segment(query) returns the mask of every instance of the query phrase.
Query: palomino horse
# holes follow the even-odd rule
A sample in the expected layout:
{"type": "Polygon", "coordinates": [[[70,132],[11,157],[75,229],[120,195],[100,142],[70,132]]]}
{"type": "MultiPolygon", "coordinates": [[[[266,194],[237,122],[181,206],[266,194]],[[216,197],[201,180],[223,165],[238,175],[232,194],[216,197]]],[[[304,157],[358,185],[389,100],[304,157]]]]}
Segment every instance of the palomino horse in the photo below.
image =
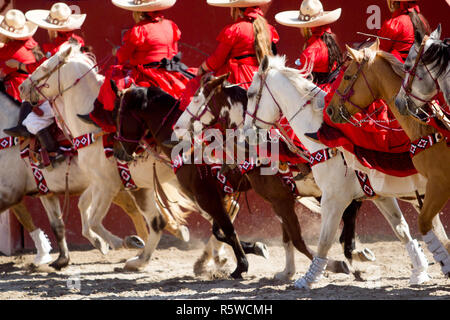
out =
{"type": "MultiPolygon", "coordinates": [[[[432,101],[437,94],[441,92],[443,93],[446,103],[450,105],[450,80],[449,76],[450,46],[449,39],[441,40],[441,25],[429,36],[421,37],[420,33],[416,33],[414,45],[410,49],[409,54],[404,64],[406,75],[396,98],[396,105],[399,111],[404,116],[409,114],[416,115],[424,105],[432,101]]],[[[439,117],[439,113],[434,115],[439,117]]]]}
{"type": "MultiPolygon", "coordinates": [[[[163,143],[171,139],[173,132],[171,125],[178,119],[180,113],[178,109],[179,102],[170,95],[156,87],[143,88],[136,87],[125,90],[121,95],[121,102],[118,114],[118,137],[121,147],[116,149],[117,156],[129,160],[144,136],[150,133],[167,158],[176,159],[181,154],[174,151],[163,143]]],[[[225,213],[221,212],[221,199],[224,193],[224,188],[218,186],[216,175],[210,173],[210,167],[203,162],[198,165],[192,162],[187,164],[185,160],[183,165],[177,167],[176,175],[182,185],[195,199],[204,212],[212,216],[218,228],[213,228],[214,234],[220,240],[232,246],[237,258],[237,269],[232,273],[233,277],[240,277],[242,273],[247,271],[248,263],[245,254],[249,245],[244,242],[239,242],[238,237],[232,224],[225,213]],[[220,228],[224,235],[217,234],[220,228]]],[[[251,187],[267,201],[271,203],[274,210],[282,221],[283,235],[288,246],[294,245],[297,249],[311,259],[315,253],[306,246],[301,236],[300,226],[294,209],[295,199],[290,187],[277,176],[259,174],[260,168],[256,168],[251,175],[251,186],[245,176],[238,170],[232,170],[228,172],[226,177],[231,185],[232,192],[248,191],[251,187]]],[[[293,266],[293,257],[287,253],[286,269],[275,276],[280,279],[289,279],[295,270],[293,266]]],[[[341,261],[331,261],[328,269],[334,272],[348,272],[347,266],[341,261]]]]}
{"type": "MultiPolygon", "coordinates": [[[[221,127],[222,132],[231,129],[237,131],[243,128],[245,114],[247,110],[247,97],[246,90],[236,85],[232,85],[226,81],[227,75],[216,78],[210,76],[206,76],[202,79],[202,83],[193,100],[180,117],[174,127],[174,130],[179,140],[183,138],[183,132],[192,131],[193,127],[214,128],[221,127]]],[[[354,200],[351,205],[347,207],[343,215],[343,228],[339,240],[343,247],[345,256],[350,260],[371,261],[375,259],[373,253],[366,248],[360,251],[355,249],[355,230],[356,216],[362,202],[354,200]]],[[[321,196],[321,191],[315,183],[312,173],[303,176],[301,181],[296,182],[297,189],[300,196],[296,200],[310,209],[311,207],[304,197],[316,197],[321,196]]],[[[291,275],[295,274],[295,266],[293,262],[294,253],[292,243],[288,235],[283,235],[283,241],[286,253],[286,268],[292,265],[289,269],[291,275]]],[[[263,197],[265,190],[259,186],[258,171],[246,173],[246,175],[255,190],[261,189],[260,193],[263,197]]],[[[294,209],[289,207],[290,211],[294,209]]],[[[321,213],[319,209],[317,213],[321,213]]]]}
{"type": "MultiPolygon", "coordinates": [[[[73,138],[100,135],[99,130],[96,126],[84,123],[77,115],[90,112],[104,79],[96,70],[96,64],[91,57],[81,52],[79,46],[73,45],[65,45],[53,56],[42,64],[20,87],[23,100],[28,100],[34,103],[46,98],[51,101],[55,111],[58,124],[73,138]]],[[[138,160],[129,167],[134,184],[141,189],[135,192],[144,192],[149,196],[136,198],[137,206],[145,217],[148,226],[151,231],[142,254],[128,260],[125,265],[126,270],[136,270],[144,268],[148,263],[161,238],[163,230],[170,216],[179,223],[183,223],[186,215],[193,211],[197,211],[195,204],[181,192],[172,169],[168,167],[157,158],[138,160]],[[168,212],[160,203],[159,196],[155,189],[156,176],[153,172],[157,172],[160,183],[170,201],[168,205],[173,208],[168,212]],[[159,213],[159,209],[163,212],[163,216],[159,213]]],[[[93,142],[78,150],[78,164],[83,175],[88,179],[87,188],[83,189],[78,205],[81,213],[85,215],[85,223],[83,227],[83,233],[95,247],[105,254],[109,250],[108,246],[114,249],[121,246],[122,240],[105,229],[102,224],[103,219],[108,211],[112,200],[120,190],[123,190],[123,184],[119,176],[115,158],[106,158],[102,139],[87,139],[93,142]]],[[[214,242],[206,248],[215,256],[217,255],[214,242]]]]}
{"type": "MultiPolygon", "coordinates": [[[[350,204],[353,199],[367,199],[374,194],[364,192],[358,179],[356,171],[350,170],[347,165],[349,157],[344,159],[340,150],[328,148],[322,144],[308,139],[305,133],[316,132],[322,125],[325,92],[319,88],[306,78],[309,74],[305,74],[298,70],[285,67],[285,57],[277,57],[264,58],[248,92],[249,100],[245,122],[245,130],[252,130],[256,127],[269,128],[276,125],[283,115],[286,118],[297,136],[310,153],[310,161],[315,180],[322,192],[321,204],[322,210],[322,220],[318,248],[318,253],[305,276],[295,282],[295,286],[299,288],[309,288],[320,278],[327,263],[327,254],[335,238],[344,209],[350,204]]],[[[378,197],[371,199],[388,221],[396,235],[406,247],[413,266],[412,274],[410,278],[411,283],[421,283],[429,279],[427,273],[428,263],[416,240],[411,239],[409,229],[396,200],[391,197],[410,196],[414,195],[415,188],[398,193],[387,194],[383,187],[372,183],[373,188],[378,197]]],[[[406,182],[403,178],[396,182],[396,186],[402,186],[406,182]]],[[[419,174],[415,179],[420,179],[419,174]]]]}
{"type": "MultiPolygon", "coordinates": [[[[19,220],[28,231],[33,231],[35,228],[31,217],[21,202],[25,196],[33,196],[40,195],[30,163],[20,158],[20,145],[12,145],[0,151],[0,176],[2,177],[0,185],[0,212],[12,208],[19,220]]],[[[64,195],[66,192],[65,179],[67,167],[62,165],[52,170],[42,169],[48,187],[53,195],[39,196],[47,214],[53,231],[57,240],[60,256],[50,265],[58,270],[68,265],[69,261],[69,253],[65,237],[65,230],[62,213],[57,195],[64,195]]],[[[124,191],[117,194],[113,202],[120,206],[132,219],[139,237],[145,240],[149,236],[144,219],[135,204],[134,197],[148,197],[143,190],[138,193],[131,193],[124,191]]],[[[7,95],[0,93],[0,132],[17,122],[19,115],[19,109],[15,102],[7,95]]],[[[69,174],[70,179],[68,186],[70,195],[77,195],[87,188],[89,181],[86,175],[79,169],[77,156],[71,162],[69,174]]],[[[121,242],[126,246],[140,247],[140,243],[135,243],[136,239],[128,237],[121,242]]],[[[178,225],[170,223],[170,231],[175,234],[179,230],[178,225]]],[[[37,259],[37,264],[44,262],[37,259]]]]}
{"type": "Polygon", "coordinates": [[[329,115],[332,121],[339,123],[343,123],[355,113],[360,112],[378,98],[385,99],[390,110],[412,142],[410,156],[415,167],[420,174],[427,178],[424,201],[418,218],[419,228],[424,240],[437,261],[441,263],[443,274],[450,275],[450,256],[448,252],[450,245],[446,240],[447,250],[436,236],[432,229],[433,218],[443,209],[450,196],[450,149],[447,145],[445,138],[432,127],[415,120],[410,116],[401,115],[395,105],[394,100],[399,90],[403,80],[403,65],[391,55],[380,50],[378,41],[369,48],[359,51],[354,50],[348,47],[352,60],[337,91],[327,109],[329,115]]]}

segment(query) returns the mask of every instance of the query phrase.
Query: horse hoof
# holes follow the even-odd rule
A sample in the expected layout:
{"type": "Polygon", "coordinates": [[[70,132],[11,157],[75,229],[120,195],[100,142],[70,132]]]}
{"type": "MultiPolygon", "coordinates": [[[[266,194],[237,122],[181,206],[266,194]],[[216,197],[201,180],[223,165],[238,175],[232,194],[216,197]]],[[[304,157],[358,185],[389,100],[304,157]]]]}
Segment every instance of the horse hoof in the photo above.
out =
{"type": "Polygon", "coordinates": [[[34,260],[33,264],[37,266],[38,266],[49,263],[51,260],[52,262],[52,256],[51,258],[50,254],[47,253],[42,255],[37,255],[34,260]]]}
{"type": "Polygon", "coordinates": [[[68,266],[69,264],[70,258],[66,257],[60,257],[52,263],[51,262],[50,267],[54,268],[55,270],[59,271],[64,268],[68,266]]]}
{"type": "Polygon", "coordinates": [[[294,287],[298,289],[306,290],[310,290],[311,289],[312,283],[310,283],[304,278],[300,278],[294,282],[294,287]]]}
{"type": "Polygon", "coordinates": [[[431,279],[427,272],[425,271],[421,272],[413,272],[413,273],[410,278],[410,285],[418,285],[422,284],[431,280],[431,279]]]}
{"type": "Polygon", "coordinates": [[[270,258],[269,257],[269,252],[266,245],[265,244],[260,242],[256,242],[255,245],[255,250],[254,254],[262,257],[266,259],[270,258]]]}
{"type": "Polygon", "coordinates": [[[242,274],[242,272],[235,270],[237,271],[234,271],[231,275],[232,278],[235,279],[243,279],[242,274]]]}
{"type": "Polygon", "coordinates": [[[145,242],[139,237],[135,235],[131,236],[126,236],[123,242],[125,248],[128,249],[141,249],[145,247],[145,242]]]}
{"type": "Polygon", "coordinates": [[[366,248],[365,248],[361,251],[357,251],[356,253],[355,260],[357,260],[361,262],[374,262],[376,259],[375,255],[370,249],[366,248]]]}
{"type": "Polygon", "coordinates": [[[124,267],[124,270],[129,271],[141,271],[145,266],[139,258],[140,257],[133,257],[135,258],[130,258],[126,263],[124,267]]]}
{"type": "Polygon", "coordinates": [[[190,238],[190,234],[189,230],[187,226],[180,226],[179,231],[179,237],[182,241],[187,242],[189,242],[190,238]]]}
{"type": "Polygon", "coordinates": [[[94,247],[100,251],[103,255],[106,255],[109,251],[109,246],[105,241],[101,241],[101,240],[97,238],[94,242],[94,247]]]}
{"type": "Polygon", "coordinates": [[[288,281],[292,279],[295,273],[296,272],[283,271],[276,274],[275,273],[274,279],[278,281],[288,281]]]}

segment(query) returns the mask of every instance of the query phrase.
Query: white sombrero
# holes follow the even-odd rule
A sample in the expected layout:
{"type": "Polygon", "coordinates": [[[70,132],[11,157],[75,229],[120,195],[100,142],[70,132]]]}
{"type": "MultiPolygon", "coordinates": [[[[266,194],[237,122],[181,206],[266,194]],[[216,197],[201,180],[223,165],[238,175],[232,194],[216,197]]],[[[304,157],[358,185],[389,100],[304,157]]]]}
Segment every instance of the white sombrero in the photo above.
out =
{"type": "Polygon", "coordinates": [[[25,14],[28,20],[29,20],[36,24],[40,27],[48,30],[61,31],[70,31],[80,29],[86,18],[86,14],[73,14],[71,8],[67,4],[59,2],[53,5],[50,10],[30,10],[25,14]]]}
{"type": "Polygon", "coordinates": [[[271,0],[207,0],[207,4],[214,6],[225,7],[250,7],[263,5],[267,4],[271,2],[271,0]]]}
{"type": "Polygon", "coordinates": [[[303,28],[307,28],[316,27],[333,23],[339,19],[341,15],[341,8],[331,11],[324,11],[322,4],[319,0],[305,0],[302,2],[299,12],[298,10],[286,11],[276,14],[275,18],[277,22],[283,25],[293,27],[303,28]]]}
{"type": "Polygon", "coordinates": [[[20,40],[24,40],[29,38],[33,36],[37,30],[38,26],[29,21],[26,21],[25,15],[19,10],[11,9],[3,16],[0,15],[0,34],[12,39],[20,40]]]}
{"type": "Polygon", "coordinates": [[[116,6],[126,10],[142,12],[148,12],[164,10],[169,8],[176,4],[176,0],[112,0],[112,3],[116,6]]]}

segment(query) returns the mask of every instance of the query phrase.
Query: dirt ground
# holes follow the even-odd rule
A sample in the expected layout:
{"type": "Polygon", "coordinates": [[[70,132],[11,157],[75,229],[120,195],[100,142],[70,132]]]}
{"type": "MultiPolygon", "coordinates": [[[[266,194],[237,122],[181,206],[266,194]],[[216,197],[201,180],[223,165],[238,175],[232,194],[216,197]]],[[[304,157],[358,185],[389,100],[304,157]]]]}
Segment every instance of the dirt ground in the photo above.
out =
{"type": "MultiPolygon", "coordinates": [[[[424,286],[409,286],[410,264],[406,249],[397,241],[387,241],[358,243],[359,248],[366,247],[372,250],[376,256],[376,262],[355,262],[355,267],[361,269],[364,282],[357,281],[350,275],[328,273],[311,291],[301,291],[292,287],[293,281],[284,282],[273,279],[274,274],[282,270],[284,266],[284,251],[279,241],[271,241],[268,245],[270,256],[267,261],[263,257],[249,256],[249,271],[241,281],[229,279],[226,275],[234,270],[235,264],[230,251],[227,252],[228,260],[221,272],[210,273],[201,277],[194,276],[193,265],[202,252],[202,242],[183,244],[168,237],[164,237],[147,268],[141,272],[133,273],[120,271],[127,259],[140,253],[136,250],[124,250],[112,251],[104,257],[98,250],[71,250],[71,265],[60,272],[56,272],[47,266],[32,268],[33,252],[19,254],[11,257],[0,256],[0,299],[30,300],[35,299],[185,299],[193,300],[204,299],[218,299],[222,300],[237,299],[279,300],[312,299],[332,300],[341,299],[351,300],[404,299],[450,299],[450,280],[445,278],[437,264],[430,264],[429,270],[432,280],[424,286]]],[[[310,261],[300,253],[296,253],[297,272],[294,278],[295,280],[306,272],[310,261]]],[[[330,253],[330,258],[343,259],[341,247],[336,242],[330,253]]],[[[432,256],[426,251],[427,258],[432,263],[432,256]]],[[[57,254],[52,252],[52,257],[56,258],[57,254]]]]}

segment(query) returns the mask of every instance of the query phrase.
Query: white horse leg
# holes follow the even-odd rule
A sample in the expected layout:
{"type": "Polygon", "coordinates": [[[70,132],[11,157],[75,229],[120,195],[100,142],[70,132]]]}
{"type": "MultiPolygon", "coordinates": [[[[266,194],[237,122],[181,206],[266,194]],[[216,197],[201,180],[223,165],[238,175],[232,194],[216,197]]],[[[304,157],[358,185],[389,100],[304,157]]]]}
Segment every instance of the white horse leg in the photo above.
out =
{"type": "MultiPolygon", "coordinates": [[[[308,271],[303,277],[295,281],[294,286],[300,289],[310,289],[314,283],[318,282],[322,277],[328,263],[327,254],[336,237],[340,222],[345,208],[351,203],[352,199],[350,198],[346,199],[342,199],[343,194],[333,194],[330,196],[324,192],[321,202],[322,214],[321,230],[319,240],[317,256],[313,258],[308,271]]],[[[335,190],[339,190],[336,187],[335,190]]]]}
{"type": "Polygon", "coordinates": [[[431,280],[427,273],[428,266],[428,262],[424,253],[419,246],[416,240],[413,240],[410,234],[409,227],[403,215],[395,198],[384,198],[381,197],[374,200],[373,201],[391,226],[395,234],[401,242],[405,245],[413,266],[412,274],[410,278],[410,284],[416,285],[431,280]]]}
{"type": "Polygon", "coordinates": [[[295,260],[295,254],[294,247],[292,241],[287,241],[289,242],[283,242],[283,245],[285,253],[285,269],[279,273],[275,274],[274,278],[281,281],[284,281],[292,279],[296,271],[295,260]]]}
{"type": "Polygon", "coordinates": [[[84,237],[90,241],[93,246],[99,250],[102,254],[106,255],[109,250],[109,246],[105,241],[92,231],[89,224],[89,217],[90,217],[92,193],[89,186],[81,195],[78,202],[78,207],[81,215],[82,229],[82,233],[84,237]]]}
{"type": "Polygon", "coordinates": [[[113,199],[119,190],[105,190],[105,185],[92,186],[92,189],[91,214],[89,218],[89,222],[90,228],[109,244],[110,247],[115,250],[123,247],[123,239],[120,238],[114,235],[110,232],[103,226],[102,222],[108,212],[113,199]]]}

